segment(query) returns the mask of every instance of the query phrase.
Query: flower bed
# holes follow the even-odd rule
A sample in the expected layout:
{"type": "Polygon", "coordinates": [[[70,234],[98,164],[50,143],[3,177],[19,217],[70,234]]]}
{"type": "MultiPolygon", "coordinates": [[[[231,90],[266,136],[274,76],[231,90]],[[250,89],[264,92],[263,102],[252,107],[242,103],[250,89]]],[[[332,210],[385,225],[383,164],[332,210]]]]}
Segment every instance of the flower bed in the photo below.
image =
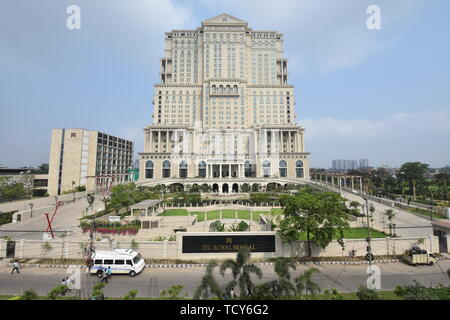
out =
{"type": "MultiPolygon", "coordinates": [[[[123,226],[121,227],[100,227],[96,228],[96,232],[104,234],[121,235],[134,235],[138,233],[139,229],[138,227],[132,226],[123,226]]],[[[84,227],[86,228],[83,228],[83,233],[90,232],[91,228],[88,227],[84,227]]]]}

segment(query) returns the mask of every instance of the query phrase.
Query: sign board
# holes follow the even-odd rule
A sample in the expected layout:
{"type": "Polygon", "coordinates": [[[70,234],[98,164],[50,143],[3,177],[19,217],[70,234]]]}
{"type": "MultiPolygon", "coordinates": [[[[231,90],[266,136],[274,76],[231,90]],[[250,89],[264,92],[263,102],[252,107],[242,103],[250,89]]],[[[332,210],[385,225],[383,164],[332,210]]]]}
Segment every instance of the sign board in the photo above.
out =
{"type": "Polygon", "coordinates": [[[233,235],[215,236],[182,236],[182,253],[217,253],[236,252],[243,248],[247,248],[252,252],[276,252],[275,243],[275,235],[233,235]]]}

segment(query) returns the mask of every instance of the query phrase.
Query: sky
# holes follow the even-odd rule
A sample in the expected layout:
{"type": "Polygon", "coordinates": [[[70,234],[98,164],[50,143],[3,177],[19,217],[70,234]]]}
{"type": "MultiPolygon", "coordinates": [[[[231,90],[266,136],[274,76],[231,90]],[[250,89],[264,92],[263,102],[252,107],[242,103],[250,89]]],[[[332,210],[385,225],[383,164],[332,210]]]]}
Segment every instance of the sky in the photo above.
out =
{"type": "Polygon", "coordinates": [[[42,0],[1,0],[0,5],[0,164],[8,167],[35,166],[49,161],[50,136],[52,128],[83,128],[102,131],[135,141],[135,153],[143,151],[143,128],[151,123],[153,87],[159,80],[159,59],[163,56],[165,32],[175,29],[197,29],[203,20],[225,13],[246,21],[253,30],[275,30],[284,34],[285,57],[289,60],[289,83],[295,86],[297,122],[306,128],[305,139],[306,151],[311,152],[310,167],[329,168],[333,159],[368,159],[371,166],[388,165],[395,168],[408,161],[422,161],[435,168],[450,164],[450,22],[450,0],[250,0],[137,0],[133,1],[105,0],[42,0]],[[81,8],[81,30],[70,30],[66,27],[67,9],[72,4],[81,8]],[[366,22],[369,17],[366,9],[371,5],[378,5],[381,15],[381,30],[368,30],[366,22]]]}

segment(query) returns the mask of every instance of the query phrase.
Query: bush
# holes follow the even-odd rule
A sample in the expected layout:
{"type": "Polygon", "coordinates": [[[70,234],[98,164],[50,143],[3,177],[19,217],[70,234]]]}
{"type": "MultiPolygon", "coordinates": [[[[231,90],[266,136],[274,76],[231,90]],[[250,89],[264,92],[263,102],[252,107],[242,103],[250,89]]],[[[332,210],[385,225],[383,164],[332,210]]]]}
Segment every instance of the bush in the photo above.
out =
{"type": "Polygon", "coordinates": [[[181,285],[174,285],[167,289],[161,291],[161,295],[159,295],[163,298],[167,298],[172,299],[172,300],[181,298],[181,296],[180,295],[183,288],[183,286],[181,285]]]}
{"type": "Polygon", "coordinates": [[[138,292],[138,290],[134,289],[127,292],[129,293],[122,298],[125,300],[133,300],[135,299],[138,292]]]}
{"type": "Polygon", "coordinates": [[[39,298],[37,294],[34,289],[31,289],[24,291],[20,297],[19,300],[37,300],[39,298]]]}
{"type": "Polygon", "coordinates": [[[225,225],[218,220],[213,222],[210,225],[210,230],[214,232],[221,232],[225,231],[225,225]]]}
{"type": "Polygon", "coordinates": [[[48,293],[46,298],[50,300],[56,300],[57,297],[61,295],[64,295],[65,293],[68,289],[67,285],[60,285],[54,288],[48,293]]]}
{"type": "Polygon", "coordinates": [[[427,288],[420,283],[414,280],[414,285],[404,286],[397,286],[394,292],[398,296],[402,297],[405,300],[440,300],[439,296],[436,294],[432,288],[427,288]]]}
{"type": "Polygon", "coordinates": [[[379,300],[379,295],[377,291],[372,289],[370,289],[363,285],[360,285],[357,292],[357,297],[361,300],[379,300]]]}

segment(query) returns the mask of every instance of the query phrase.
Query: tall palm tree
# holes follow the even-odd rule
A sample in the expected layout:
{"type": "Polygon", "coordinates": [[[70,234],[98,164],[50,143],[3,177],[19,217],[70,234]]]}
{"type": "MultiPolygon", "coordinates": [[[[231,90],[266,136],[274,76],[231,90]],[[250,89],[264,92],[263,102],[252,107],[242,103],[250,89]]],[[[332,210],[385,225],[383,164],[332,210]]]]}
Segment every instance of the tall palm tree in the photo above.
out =
{"type": "Polygon", "coordinates": [[[231,269],[233,280],[229,282],[226,288],[227,292],[232,288],[238,284],[240,291],[240,297],[242,298],[246,296],[251,293],[250,290],[254,292],[254,285],[251,280],[250,276],[253,272],[260,280],[262,277],[262,272],[260,268],[253,263],[249,263],[250,258],[251,254],[249,249],[245,248],[238,251],[236,261],[232,259],[228,259],[223,262],[220,267],[220,272],[223,277],[227,269],[231,269]]]}
{"type": "Polygon", "coordinates": [[[280,292],[282,296],[290,296],[291,292],[295,293],[295,288],[290,280],[291,276],[289,270],[290,269],[296,270],[295,262],[282,258],[275,260],[274,271],[278,276],[278,286],[281,292],[280,292]]]}
{"type": "Polygon", "coordinates": [[[303,274],[299,275],[295,280],[298,293],[300,296],[304,291],[305,293],[305,297],[307,298],[308,291],[312,296],[321,292],[321,289],[319,285],[312,280],[313,275],[316,273],[320,273],[320,271],[316,268],[312,267],[304,271],[303,274]]]}
{"type": "Polygon", "coordinates": [[[214,269],[218,266],[217,262],[213,260],[208,262],[206,268],[206,272],[202,278],[201,283],[194,293],[194,299],[199,299],[201,296],[204,300],[208,298],[210,294],[214,294],[219,298],[221,298],[223,293],[214,277],[213,273],[214,269]]]}

